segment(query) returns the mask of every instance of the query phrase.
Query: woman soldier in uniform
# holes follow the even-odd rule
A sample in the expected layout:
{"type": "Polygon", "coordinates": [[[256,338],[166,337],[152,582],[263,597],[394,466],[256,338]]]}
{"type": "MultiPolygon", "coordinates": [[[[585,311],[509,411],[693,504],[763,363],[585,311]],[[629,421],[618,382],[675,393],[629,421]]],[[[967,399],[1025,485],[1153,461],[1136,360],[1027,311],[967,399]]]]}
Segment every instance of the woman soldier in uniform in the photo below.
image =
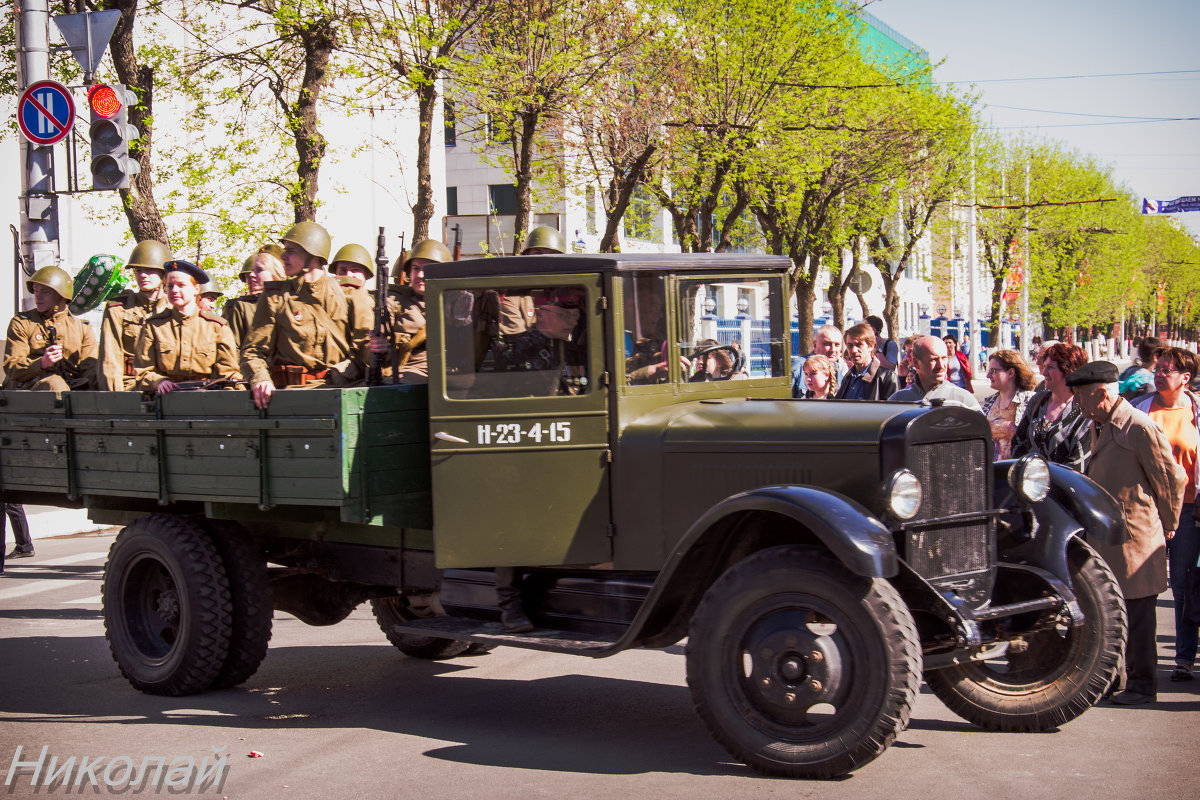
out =
{"type": "Polygon", "coordinates": [[[133,358],[135,347],[143,325],[149,316],[169,307],[161,292],[164,275],[164,264],[172,259],[172,253],[166,245],[152,239],[137,243],[132,252],[127,266],[133,271],[137,285],[136,291],[127,291],[108,301],[103,318],[99,343],[100,374],[97,389],[111,391],[121,391],[133,388],[134,373],[133,358]]]}
{"type": "Polygon", "coordinates": [[[330,237],[323,227],[312,221],[296,223],[281,239],[284,244],[283,263],[289,280],[267,284],[259,298],[250,330],[241,349],[241,366],[244,377],[251,385],[256,407],[266,408],[275,389],[287,387],[348,386],[361,382],[365,374],[368,339],[373,319],[355,313],[338,281],[324,270],[330,254],[330,237]]]}
{"type": "Polygon", "coordinates": [[[266,282],[284,280],[286,276],[279,255],[283,250],[272,244],[263,246],[258,253],[247,258],[238,276],[246,283],[247,293],[227,302],[223,312],[224,319],[228,322],[235,341],[239,348],[244,341],[252,321],[258,298],[266,282]]]}
{"type": "Polygon", "coordinates": [[[69,314],[67,306],[73,292],[72,279],[63,269],[48,265],[36,271],[27,281],[27,289],[34,296],[35,308],[15,315],[9,323],[3,363],[5,373],[4,388],[59,391],[90,388],[96,365],[97,346],[90,326],[69,314]]]}
{"type": "Polygon", "coordinates": [[[167,261],[166,294],[171,307],[149,317],[138,339],[134,358],[135,388],[148,392],[166,393],[176,389],[181,382],[217,379],[237,379],[239,375],[236,345],[228,324],[215,312],[203,310],[197,305],[200,286],[208,281],[208,275],[201,269],[186,260],[167,261]]]}

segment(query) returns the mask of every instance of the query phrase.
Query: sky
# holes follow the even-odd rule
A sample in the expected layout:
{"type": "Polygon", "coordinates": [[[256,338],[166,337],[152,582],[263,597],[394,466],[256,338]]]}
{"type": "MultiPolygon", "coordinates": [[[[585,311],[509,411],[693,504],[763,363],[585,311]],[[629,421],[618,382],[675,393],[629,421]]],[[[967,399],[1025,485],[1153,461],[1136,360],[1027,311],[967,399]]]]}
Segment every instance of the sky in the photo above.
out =
{"type": "MultiPolygon", "coordinates": [[[[1200,52],[1195,37],[1200,28],[1200,0],[935,0],[873,0],[865,9],[928,51],[937,79],[978,95],[984,123],[1011,133],[1061,141],[1110,165],[1117,180],[1142,197],[1162,201],[1200,193],[1200,52]],[[1149,118],[1191,118],[1186,121],[1141,121],[1149,118]]],[[[1200,240],[1200,211],[1175,216],[1200,240]]]]}

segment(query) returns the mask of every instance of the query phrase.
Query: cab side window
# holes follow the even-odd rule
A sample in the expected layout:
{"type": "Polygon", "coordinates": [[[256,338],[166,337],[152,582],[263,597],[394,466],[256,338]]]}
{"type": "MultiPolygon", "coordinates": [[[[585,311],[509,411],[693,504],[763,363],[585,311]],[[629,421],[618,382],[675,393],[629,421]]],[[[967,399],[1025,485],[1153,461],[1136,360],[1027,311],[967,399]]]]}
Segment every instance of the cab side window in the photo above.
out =
{"type": "Polygon", "coordinates": [[[447,395],[450,399],[484,399],[578,395],[591,391],[592,381],[588,374],[586,292],[582,286],[548,286],[532,288],[451,290],[442,295],[446,334],[445,346],[447,395]]]}
{"type": "Polygon", "coordinates": [[[622,291],[624,306],[626,357],[626,383],[630,385],[644,385],[668,382],[669,372],[667,362],[666,291],[664,278],[660,275],[634,273],[622,276],[622,291]]]}

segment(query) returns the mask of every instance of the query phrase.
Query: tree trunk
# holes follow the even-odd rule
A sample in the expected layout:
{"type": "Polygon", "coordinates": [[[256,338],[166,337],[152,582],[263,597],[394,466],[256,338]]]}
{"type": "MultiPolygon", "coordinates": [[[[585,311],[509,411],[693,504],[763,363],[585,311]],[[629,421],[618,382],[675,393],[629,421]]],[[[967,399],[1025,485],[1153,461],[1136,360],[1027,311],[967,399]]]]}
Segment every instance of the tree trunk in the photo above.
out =
{"type": "Polygon", "coordinates": [[[540,115],[540,111],[527,109],[519,115],[521,121],[519,138],[517,144],[514,167],[517,202],[514,221],[514,234],[513,255],[519,255],[525,237],[528,232],[531,218],[532,198],[532,178],[534,151],[534,142],[540,115]]]}
{"type": "Polygon", "coordinates": [[[429,74],[433,70],[426,70],[426,80],[417,89],[418,110],[417,167],[417,194],[416,201],[411,207],[414,226],[411,242],[415,245],[419,241],[429,238],[429,225],[434,213],[434,205],[430,163],[431,157],[433,121],[438,97],[436,86],[436,74],[429,74]]]}
{"type": "MultiPolygon", "coordinates": [[[[833,324],[841,330],[845,330],[845,307],[846,293],[849,289],[849,285],[858,271],[859,267],[857,253],[852,253],[851,267],[844,277],[840,274],[832,275],[828,292],[829,301],[832,309],[833,324]]],[[[837,248],[839,263],[844,263],[843,248],[837,248]]]]}
{"type": "Polygon", "coordinates": [[[129,149],[137,161],[141,171],[132,178],[130,188],[119,190],[124,212],[135,240],[140,241],[153,239],[169,245],[170,241],[168,230],[157,206],[153,191],[152,150],[153,126],[154,73],[151,67],[138,64],[133,39],[133,30],[138,0],[120,0],[115,5],[121,15],[109,44],[111,56],[120,82],[136,92],[139,102],[128,110],[127,121],[139,131],[139,138],[129,149]]]}
{"type": "Polygon", "coordinates": [[[326,142],[318,127],[317,103],[326,77],[332,51],[336,45],[336,36],[332,21],[327,18],[314,18],[304,23],[298,30],[305,52],[304,72],[299,93],[289,110],[289,125],[294,137],[297,156],[297,184],[290,193],[296,222],[315,220],[320,166],[326,150],[326,142]]]}
{"type": "Polygon", "coordinates": [[[637,185],[642,181],[643,174],[650,159],[657,150],[657,144],[650,144],[634,160],[624,175],[614,177],[610,184],[610,207],[608,211],[605,230],[600,243],[600,252],[604,253],[619,252],[618,231],[637,185]]]}

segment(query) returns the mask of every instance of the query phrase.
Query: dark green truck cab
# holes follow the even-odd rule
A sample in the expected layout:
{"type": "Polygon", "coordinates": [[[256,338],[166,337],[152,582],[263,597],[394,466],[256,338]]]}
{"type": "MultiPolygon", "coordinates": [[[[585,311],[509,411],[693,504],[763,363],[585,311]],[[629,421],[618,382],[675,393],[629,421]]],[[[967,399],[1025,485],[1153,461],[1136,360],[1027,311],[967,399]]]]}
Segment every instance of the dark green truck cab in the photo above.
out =
{"type": "Polygon", "coordinates": [[[957,406],[792,400],[786,258],[724,255],[520,256],[436,265],[427,271],[429,385],[280,391],[260,413],[245,392],[172,393],[150,400],[121,393],[0,393],[0,488],[7,500],[87,507],[95,521],[126,525],[111,550],[103,592],[108,640],[121,672],[141,691],[176,695],[235,685],[252,676],[268,646],[272,608],[289,611],[310,624],[333,624],[368,600],[389,640],[411,657],[448,658],[508,645],[599,657],[633,647],[665,647],[687,638],[687,675],[697,709],[714,736],[738,758],[766,773],[813,778],[849,772],[880,754],[906,725],[922,677],[955,712],[991,730],[1051,730],[1090,708],[1114,679],[1125,632],[1124,603],[1111,573],[1085,542],[1125,534],[1111,499],[1085,478],[1034,458],[993,464],[989,424],[980,414],[957,406]],[[499,623],[494,568],[517,567],[534,632],[506,635],[499,623]]]}

